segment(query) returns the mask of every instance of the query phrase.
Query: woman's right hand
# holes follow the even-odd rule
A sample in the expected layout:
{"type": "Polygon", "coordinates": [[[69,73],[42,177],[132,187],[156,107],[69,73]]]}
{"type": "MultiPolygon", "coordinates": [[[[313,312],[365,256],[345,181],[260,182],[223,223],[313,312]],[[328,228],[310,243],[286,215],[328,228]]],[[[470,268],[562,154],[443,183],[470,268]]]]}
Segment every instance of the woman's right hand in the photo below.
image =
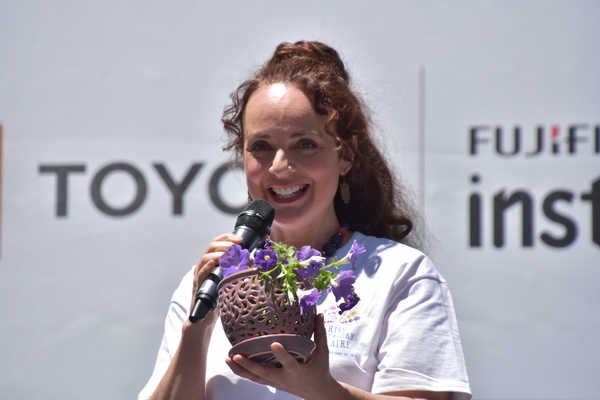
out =
{"type": "MultiPolygon", "coordinates": [[[[220,257],[234,244],[240,244],[243,238],[232,233],[225,233],[214,238],[209,244],[194,269],[194,277],[192,297],[190,308],[191,311],[194,307],[196,294],[204,282],[210,274],[218,265],[220,257]]],[[[212,326],[218,319],[217,312],[213,309],[204,320],[197,323],[207,326],[212,326]]]]}

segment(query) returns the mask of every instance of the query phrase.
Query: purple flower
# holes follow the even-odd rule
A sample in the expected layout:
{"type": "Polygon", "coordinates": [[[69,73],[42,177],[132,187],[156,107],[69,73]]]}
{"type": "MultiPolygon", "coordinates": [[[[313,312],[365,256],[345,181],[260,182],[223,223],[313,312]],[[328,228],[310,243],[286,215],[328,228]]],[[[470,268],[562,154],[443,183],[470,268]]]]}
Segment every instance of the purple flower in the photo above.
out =
{"type": "Polygon", "coordinates": [[[342,298],[347,298],[354,293],[354,289],[353,285],[356,281],[356,277],[353,271],[349,270],[340,272],[338,276],[331,282],[331,289],[334,294],[337,302],[342,298]]]}
{"type": "Polygon", "coordinates": [[[341,315],[344,312],[353,308],[360,300],[360,298],[354,293],[347,297],[345,302],[343,302],[337,306],[340,308],[339,314],[341,315]]]}
{"type": "Polygon", "coordinates": [[[317,302],[321,296],[321,292],[320,292],[316,288],[307,290],[298,291],[298,295],[301,315],[303,315],[304,311],[314,306],[317,302]]]}
{"type": "Polygon", "coordinates": [[[247,249],[242,249],[240,245],[234,244],[229,248],[227,252],[222,255],[219,261],[219,265],[223,271],[224,278],[225,277],[239,271],[247,269],[250,261],[249,253],[247,249]]]}
{"type": "Polygon", "coordinates": [[[316,277],[319,275],[322,264],[314,264],[312,263],[310,264],[304,268],[297,270],[296,271],[297,276],[301,277],[304,280],[308,278],[309,277],[316,277]]]}
{"type": "Polygon", "coordinates": [[[273,244],[273,243],[270,239],[266,239],[265,242],[264,247],[265,249],[269,249],[273,244]]]}
{"type": "Polygon", "coordinates": [[[318,250],[314,249],[309,246],[303,246],[300,250],[295,253],[295,257],[303,268],[296,271],[296,274],[303,279],[307,279],[309,277],[317,277],[326,260],[321,254],[318,250]]]}
{"type": "Polygon", "coordinates": [[[257,267],[259,269],[264,271],[268,271],[272,269],[276,266],[277,262],[276,252],[266,249],[264,249],[257,252],[255,256],[254,263],[257,267]]]}
{"type": "Polygon", "coordinates": [[[320,268],[325,264],[326,258],[321,256],[311,256],[310,258],[303,261],[299,261],[298,264],[305,267],[311,265],[315,266],[319,268],[320,268]]]}
{"type": "Polygon", "coordinates": [[[320,254],[322,253],[317,250],[308,246],[303,246],[302,248],[295,253],[295,256],[298,261],[304,261],[309,259],[314,256],[319,256],[317,257],[323,256],[320,254]]]}
{"type": "Polygon", "coordinates": [[[366,251],[365,247],[361,245],[355,240],[352,245],[347,257],[350,263],[354,266],[359,254],[366,252],[366,251]]]}
{"type": "Polygon", "coordinates": [[[355,240],[352,245],[351,248],[345,257],[341,260],[342,262],[351,263],[354,270],[354,264],[355,264],[359,254],[361,254],[365,252],[366,251],[365,247],[361,245],[355,240]]]}

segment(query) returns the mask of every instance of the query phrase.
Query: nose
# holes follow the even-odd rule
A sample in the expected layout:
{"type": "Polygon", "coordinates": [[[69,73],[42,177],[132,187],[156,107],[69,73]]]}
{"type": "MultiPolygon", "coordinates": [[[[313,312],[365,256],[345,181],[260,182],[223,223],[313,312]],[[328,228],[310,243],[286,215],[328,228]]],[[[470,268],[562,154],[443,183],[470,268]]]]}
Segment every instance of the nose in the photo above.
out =
{"type": "Polygon", "coordinates": [[[269,172],[275,175],[280,176],[285,174],[291,171],[291,166],[290,161],[288,157],[283,149],[278,149],[274,157],[270,169],[269,167],[269,172]]]}

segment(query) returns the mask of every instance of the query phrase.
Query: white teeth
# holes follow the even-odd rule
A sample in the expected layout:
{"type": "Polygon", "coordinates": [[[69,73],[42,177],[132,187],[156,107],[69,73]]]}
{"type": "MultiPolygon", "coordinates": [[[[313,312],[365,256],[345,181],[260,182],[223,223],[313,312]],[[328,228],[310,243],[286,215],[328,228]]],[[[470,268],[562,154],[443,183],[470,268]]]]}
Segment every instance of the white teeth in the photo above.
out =
{"type": "Polygon", "coordinates": [[[303,184],[301,185],[297,185],[285,188],[271,188],[271,189],[278,197],[283,198],[289,198],[295,196],[298,192],[306,187],[307,186],[303,184]]]}

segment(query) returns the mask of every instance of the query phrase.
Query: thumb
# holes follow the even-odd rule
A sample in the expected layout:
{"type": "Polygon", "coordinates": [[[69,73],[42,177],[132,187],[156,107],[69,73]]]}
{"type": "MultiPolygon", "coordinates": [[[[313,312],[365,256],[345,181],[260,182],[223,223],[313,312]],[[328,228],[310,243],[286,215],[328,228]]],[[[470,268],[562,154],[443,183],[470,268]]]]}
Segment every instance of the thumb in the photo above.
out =
{"type": "Polygon", "coordinates": [[[317,349],[317,351],[322,352],[328,353],[327,335],[325,326],[324,321],[324,315],[321,313],[316,316],[314,338],[317,349]]]}

